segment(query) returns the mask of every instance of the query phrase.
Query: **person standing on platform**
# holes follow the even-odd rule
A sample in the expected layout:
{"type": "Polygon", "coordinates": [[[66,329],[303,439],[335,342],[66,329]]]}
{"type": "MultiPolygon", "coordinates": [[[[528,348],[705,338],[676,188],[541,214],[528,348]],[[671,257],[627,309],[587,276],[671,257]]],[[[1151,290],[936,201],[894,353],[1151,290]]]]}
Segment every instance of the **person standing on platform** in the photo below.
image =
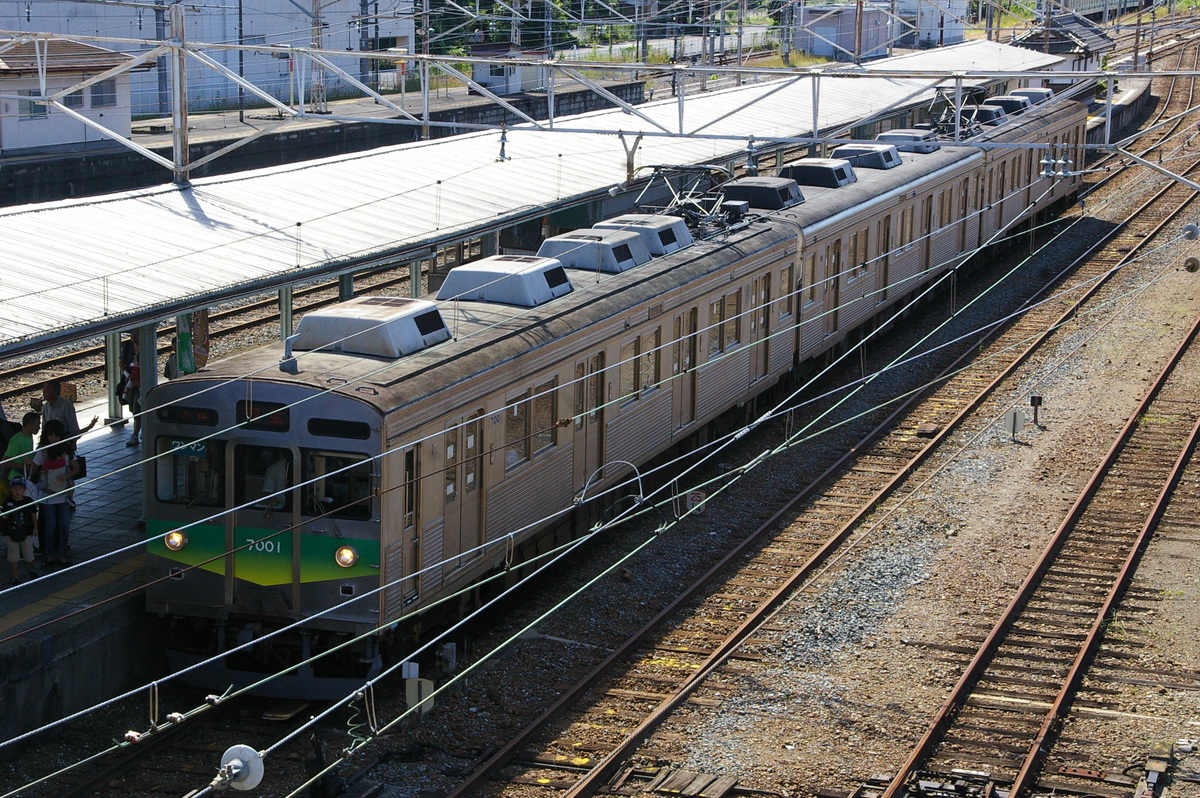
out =
{"type": "Polygon", "coordinates": [[[121,353],[122,383],[124,387],[122,398],[128,406],[133,417],[133,426],[132,435],[126,446],[131,447],[139,445],[142,419],[140,380],[140,353],[138,340],[135,336],[123,345],[121,353]]]}
{"type": "Polygon", "coordinates": [[[36,579],[39,575],[34,569],[33,535],[36,529],[37,508],[32,499],[26,496],[27,481],[23,478],[18,477],[11,480],[9,484],[11,496],[0,505],[0,512],[5,513],[0,518],[0,528],[7,539],[7,557],[12,573],[12,586],[16,586],[20,583],[19,572],[19,563],[22,559],[26,562],[29,579],[36,579]]]}
{"type": "Polygon", "coordinates": [[[45,516],[45,542],[43,548],[46,554],[47,567],[55,565],[67,566],[72,565],[67,559],[71,513],[68,499],[77,471],[77,466],[69,441],[65,440],[65,427],[60,421],[52,420],[45,423],[42,434],[39,451],[35,454],[34,461],[41,473],[40,488],[43,497],[41,511],[45,516]]]}
{"type": "Polygon", "coordinates": [[[43,387],[43,394],[42,415],[44,424],[53,420],[61,421],[66,431],[66,438],[73,454],[77,447],[78,436],[91,430],[99,420],[97,416],[93,418],[86,428],[80,429],[74,406],[70,400],[62,396],[62,388],[60,380],[54,379],[45,383],[43,387]]]}
{"type": "Polygon", "coordinates": [[[4,464],[11,468],[5,479],[9,480],[19,477],[27,478],[32,475],[33,463],[34,437],[38,432],[41,422],[41,418],[36,412],[29,412],[23,416],[21,430],[13,435],[4,453],[4,464]]]}

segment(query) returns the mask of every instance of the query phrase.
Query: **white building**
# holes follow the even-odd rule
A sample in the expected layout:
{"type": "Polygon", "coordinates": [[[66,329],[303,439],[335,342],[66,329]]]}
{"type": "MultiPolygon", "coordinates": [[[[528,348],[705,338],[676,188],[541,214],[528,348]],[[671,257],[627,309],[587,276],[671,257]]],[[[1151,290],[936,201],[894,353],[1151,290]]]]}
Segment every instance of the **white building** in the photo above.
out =
{"type": "Polygon", "coordinates": [[[895,5],[896,14],[912,27],[898,42],[899,46],[914,47],[933,47],[960,43],[965,40],[966,20],[968,12],[968,0],[898,0],[895,5]]]}
{"type": "MultiPolygon", "coordinates": [[[[298,0],[262,0],[249,5],[240,0],[218,3],[185,5],[185,37],[190,42],[227,44],[313,46],[315,26],[323,49],[348,51],[334,63],[368,85],[377,85],[381,63],[359,58],[356,52],[402,48],[413,51],[413,0],[298,0]]],[[[15,32],[45,32],[80,37],[95,36],[139,40],[148,44],[102,42],[104,46],[136,55],[150,48],[149,40],[168,39],[169,7],[70,0],[0,0],[0,29],[15,32]]],[[[207,50],[209,56],[281,100],[300,102],[302,89],[312,85],[309,71],[295,62],[256,51],[207,50]]],[[[238,108],[239,95],[237,83],[196,61],[189,61],[189,105],[192,110],[238,108]]],[[[133,115],[170,115],[170,84],[167,60],[162,58],[157,68],[133,75],[131,94],[133,115]]],[[[329,97],[334,99],[346,84],[334,75],[326,72],[325,85],[329,97]]],[[[251,105],[260,103],[250,94],[244,100],[251,105]]]]}
{"type": "MultiPolygon", "coordinates": [[[[547,70],[541,67],[515,63],[511,65],[492,63],[490,64],[474,64],[472,77],[475,82],[498,95],[509,95],[543,88],[547,82],[547,70]]],[[[505,60],[514,59],[545,59],[548,51],[524,49],[508,43],[478,44],[471,48],[471,56],[505,60]]]]}
{"type": "MultiPolygon", "coordinates": [[[[42,87],[38,60],[44,60],[47,96],[68,88],[90,77],[128,62],[133,57],[92,45],[65,39],[40,41],[42,52],[36,52],[33,43],[18,43],[0,54],[0,153],[35,147],[84,143],[105,140],[105,136],[69,113],[26,97],[42,97],[42,87]]],[[[63,97],[62,103],[75,112],[123,136],[130,135],[130,89],[131,73],[127,71],[93,84],[63,97]]]]}

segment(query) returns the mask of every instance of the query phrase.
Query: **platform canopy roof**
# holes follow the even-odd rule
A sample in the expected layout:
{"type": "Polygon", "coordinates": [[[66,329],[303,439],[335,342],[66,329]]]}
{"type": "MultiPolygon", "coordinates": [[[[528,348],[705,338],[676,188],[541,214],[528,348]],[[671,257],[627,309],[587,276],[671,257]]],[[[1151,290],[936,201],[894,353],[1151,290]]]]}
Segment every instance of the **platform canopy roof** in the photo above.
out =
{"type": "MultiPolygon", "coordinates": [[[[808,136],[813,126],[814,74],[802,72],[780,79],[638,106],[633,113],[619,108],[555,121],[578,132],[536,130],[527,125],[509,130],[501,161],[501,132],[486,131],[290,165],[99,197],[3,209],[0,219],[0,356],[14,355],[163,319],[181,312],[319,276],[349,272],[387,262],[427,256],[438,245],[544,215],[549,207],[600,198],[626,179],[626,151],[640,132],[645,134],[634,154],[635,165],[708,163],[744,154],[748,140],[808,136]]],[[[817,128],[833,131],[895,106],[933,98],[936,78],[873,75],[885,62],[874,63],[868,76],[850,77],[827,71],[820,76],[817,128]]],[[[985,63],[988,71],[1045,69],[1061,59],[990,42],[972,42],[903,58],[905,71],[945,70],[947,64],[985,63]]]]}

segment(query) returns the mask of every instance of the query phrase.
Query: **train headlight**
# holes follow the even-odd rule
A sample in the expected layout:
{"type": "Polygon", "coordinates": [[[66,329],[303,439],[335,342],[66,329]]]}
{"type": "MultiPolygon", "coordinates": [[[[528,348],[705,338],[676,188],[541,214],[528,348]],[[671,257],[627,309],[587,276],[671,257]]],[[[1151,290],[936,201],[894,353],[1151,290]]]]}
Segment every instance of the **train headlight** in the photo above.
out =
{"type": "Polygon", "coordinates": [[[178,551],[182,549],[187,545],[188,539],[185,533],[178,531],[171,531],[164,538],[164,543],[167,548],[172,551],[178,551]]]}
{"type": "Polygon", "coordinates": [[[350,546],[340,546],[335,553],[335,560],[339,566],[346,568],[352,567],[357,561],[359,556],[356,550],[350,546]]]}

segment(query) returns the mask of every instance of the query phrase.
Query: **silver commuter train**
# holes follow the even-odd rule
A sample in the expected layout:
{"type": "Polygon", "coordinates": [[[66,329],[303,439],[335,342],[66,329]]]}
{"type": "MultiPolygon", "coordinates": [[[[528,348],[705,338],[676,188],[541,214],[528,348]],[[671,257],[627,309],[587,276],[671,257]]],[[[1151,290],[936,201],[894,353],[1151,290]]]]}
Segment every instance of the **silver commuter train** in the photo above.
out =
{"type": "MultiPolygon", "coordinates": [[[[167,651],[172,669],[195,663],[303,618],[304,633],[280,635],[191,675],[211,685],[245,684],[357,635],[393,622],[574,531],[560,511],[628,475],[617,463],[642,463],[689,438],[732,407],[751,401],[807,362],[823,356],[1003,230],[1073,196],[1080,184],[1075,173],[1043,176],[1043,159],[1081,162],[1085,106],[1066,101],[1036,108],[966,145],[903,153],[894,169],[858,168],[855,181],[828,188],[804,186],[802,203],[794,182],[780,178],[745,178],[727,184],[725,197],[747,197],[757,209],[738,223],[693,243],[677,218],[636,217],[607,225],[621,228],[639,220],[657,228],[660,255],[629,269],[563,268],[576,248],[561,241],[597,241],[626,258],[629,243],[595,228],[557,237],[560,258],[502,258],[498,268],[526,276],[524,287],[494,299],[495,275],[445,301],[363,297],[305,316],[289,344],[263,347],[152,389],[144,439],[157,457],[146,464],[148,609],[171,619],[167,651]],[[1047,150],[1011,147],[1045,141],[1047,150]]],[[[373,638],[352,657],[327,657],[259,691],[270,694],[340,696],[380,666],[380,644],[373,638]]]]}

